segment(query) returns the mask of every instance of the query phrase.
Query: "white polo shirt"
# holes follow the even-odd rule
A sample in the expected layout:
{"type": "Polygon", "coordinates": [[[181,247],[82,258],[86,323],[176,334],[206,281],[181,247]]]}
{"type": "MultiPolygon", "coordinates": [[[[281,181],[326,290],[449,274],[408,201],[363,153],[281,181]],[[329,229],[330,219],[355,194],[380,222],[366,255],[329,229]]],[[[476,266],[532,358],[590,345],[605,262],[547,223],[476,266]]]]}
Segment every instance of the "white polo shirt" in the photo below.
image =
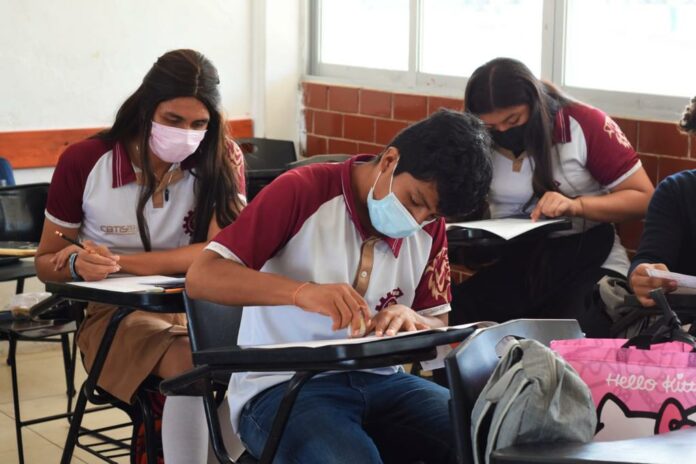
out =
{"type": "MultiPolygon", "coordinates": [[[[80,240],[89,239],[106,246],[116,253],[130,253],[142,251],[143,247],[137,224],[136,210],[140,189],[138,179],[140,170],[132,164],[122,144],[118,143],[111,145],[100,139],[88,139],[72,145],[62,154],[54,172],[50,186],[45,214],[48,220],[63,227],[79,229],[80,240]]],[[[163,178],[166,186],[147,202],[143,214],[149,226],[152,250],[170,249],[189,245],[193,231],[194,188],[195,180],[192,169],[195,162],[194,155],[186,159],[181,165],[174,164],[163,178]]],[[[230,154],[235,172],[242,173],[242,155],[237,146],[232,144],[230,154]]],[[[239,184],[243,193],[244,184],[242,175],[239,184]]]]}
{"type": "MultiPolygon", "coordinates": [[[[554,155],[552,159],[553,178],[561,193],[569,197],[603,195],[628,178],[642,167],[637,154],[617,124],[601,110],[575,102],[557,111],[554,127],[554,155]]],[[[496,218],[530,213],[536,203],[536,199],[525,211],[524,206],[533,194],[532,181],[534,165],[533,160],[524,153],[518,159],[493,150],[493,177],[489,197],[491,216],[496,218]]],[[[603,267],[626,275],[629,265],[628,258],[619,238],[615,233],[614,245],[603,267]]],[[[574,217],[573,232],[580,232],[598,223],[574,217]]]]}
{"type": "MultiPolygon", "coordinates": [[[[356,215],[351,184],[351,166],[355,163],[370,161],[374,156],[358,156],[339,164],[315,164],[287,172],[263,189],[245,209],[236,221],[214,238],[206,248],[253,269],[282,275],[301,281],[313,281],[317,283],[352,283],[359,265],[362,243],[369,237],[356,215]]],[[[364,298],[373,314],[392,304],[404,304],[425,315],[439,315],[450,311],[450,280],[444,220],[429,224],[412,236],[402,239],[380,239],[375,245],[373,270],[364,298]]],[[[332,331],[330,317],[304,311],[294,306],[255,306],[244,308],[238,339],[238,345],[270,344],[346,337],[346,330],[332,331]]],[[[231,377],[229,398],[233,425],[235,429],[242,407],[258,393],[272,386],[290,379],[292,373],[235,373],[231,377]]],[[[395,373],[398,366],[373,371],[384,374],[395,373]]]]}

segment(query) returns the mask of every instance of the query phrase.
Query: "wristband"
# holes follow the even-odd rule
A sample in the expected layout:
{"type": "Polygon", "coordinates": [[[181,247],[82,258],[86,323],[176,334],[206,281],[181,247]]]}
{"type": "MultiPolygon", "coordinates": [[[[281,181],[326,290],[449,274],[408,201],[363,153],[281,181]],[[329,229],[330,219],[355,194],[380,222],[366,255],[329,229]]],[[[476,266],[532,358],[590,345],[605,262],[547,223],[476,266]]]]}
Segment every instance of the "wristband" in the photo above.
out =
{"type": "Polygon", "coordinates": [[[73,281],[81,281],[85,280],[77,273],[75,266],[75,262],[77,258],[78,254],[77,252],[74,252],[70,254],[69,259],[69,270],[73,281]]]}
{"type": "Polygon", "coordinates": [[[298,306],[296,302],[296,299],[299,292],[306,286],[312,283],[314,283],[310,281],[308,281],[298,286],[295,290],[292,295],[292,300],[293,306],[298,306]]]}

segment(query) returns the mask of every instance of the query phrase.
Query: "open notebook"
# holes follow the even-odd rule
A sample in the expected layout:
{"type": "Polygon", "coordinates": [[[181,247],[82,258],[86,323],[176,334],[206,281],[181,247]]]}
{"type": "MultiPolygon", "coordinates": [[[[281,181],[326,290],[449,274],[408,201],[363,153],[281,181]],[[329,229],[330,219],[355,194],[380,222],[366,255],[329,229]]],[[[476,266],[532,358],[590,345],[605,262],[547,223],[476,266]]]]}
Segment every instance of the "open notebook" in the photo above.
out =
{"type": "Polygon", "coordinates": [[[370,335],[362,337],[333,339],[306,341],[265,345],[244,345],[243,348],[250,348],[273,349],[298,347],[315,348],[326,346],[354,344],[367,343],[381,341],[387,339],[412,336],[418,334],[443,332],[471,327],[476,326],[480,328],[496,324],[494,322],[484,321],[432,329],[427,329],[408,332],[401,332],[392,336],[385,336],[379,337],[374,335],[370,335]]]}
{"type": "MultiPolygon", "coordinates": [[[[534,222],[530,219],[524,218],[502,218],[498,219],[494,219],[454,223],[447,223],[447,231],[464,228],[465,229],[480,229],[498,236],[506,240],[509,240],[533,230],[540,229],[546,227],[556,229],[558,226],[568,222],[567,218],[548,219],[538,220],[534,222]]],[[[559,229],[565,228],[561,226],[559,229]]]]}

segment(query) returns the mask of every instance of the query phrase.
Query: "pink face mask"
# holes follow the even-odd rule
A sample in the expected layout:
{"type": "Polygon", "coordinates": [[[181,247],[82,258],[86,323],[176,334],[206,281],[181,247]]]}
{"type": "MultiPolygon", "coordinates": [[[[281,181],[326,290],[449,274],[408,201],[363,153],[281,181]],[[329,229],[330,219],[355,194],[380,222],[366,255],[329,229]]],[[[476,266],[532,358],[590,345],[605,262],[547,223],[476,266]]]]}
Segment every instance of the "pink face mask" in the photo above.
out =
{"type": "Polygon", "coordinates": [[[181,129],[168,126],[152,121],[152,126],[149,141],[149,146],[156,156],[162,160],[169,163],[179,163],[195,152],[206,134],[206,130],[195,130],[181,129]]]}

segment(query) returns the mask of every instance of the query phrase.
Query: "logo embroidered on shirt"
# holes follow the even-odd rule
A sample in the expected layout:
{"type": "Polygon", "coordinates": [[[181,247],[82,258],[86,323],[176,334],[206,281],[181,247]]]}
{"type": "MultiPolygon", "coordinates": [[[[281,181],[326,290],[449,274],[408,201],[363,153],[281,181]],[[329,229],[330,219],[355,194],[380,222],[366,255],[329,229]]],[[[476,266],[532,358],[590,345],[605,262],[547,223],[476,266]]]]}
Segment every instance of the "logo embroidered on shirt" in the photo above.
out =
{"type": "Polygon", "coordinates": [[[436,300],[447,300],[447,290],[450,284],[450,268],[447,253],[447,248],[442,248],[438,254],[432,259],[426,270],[427,281],[432,297],[436,300]]]}
{"type": "Polygon", "coordinates": [[[396,288],[389,292],[388,292],[386,296],[381,298],[378,305],[375,309],[376,311],[380,311],[390,306],[398,303],[397,298],[403,296],[403,292],[400,288],[396,288]]]}
{"type": "Polygon", "coordinates": [[[623,146],[627,148],[631,148],[631,144],[616,122],[612,120],[608,115],[605,118],[604,130],[608,135],[610,139],[614,136],[616,136],[617,141],[623,146]]]}
{"type": "Polygon", "coordinates": [[[100,231],[108,235],[131,235],[137,233],[137,225],[100,225],[100,231]]]}
{"type": "Polygon", "coordinates": [[[182,226],[184,230],[187,235],[192,236],[194,231],[194,215],[193,210],[190,210],[184,218],[182,226]]]}

